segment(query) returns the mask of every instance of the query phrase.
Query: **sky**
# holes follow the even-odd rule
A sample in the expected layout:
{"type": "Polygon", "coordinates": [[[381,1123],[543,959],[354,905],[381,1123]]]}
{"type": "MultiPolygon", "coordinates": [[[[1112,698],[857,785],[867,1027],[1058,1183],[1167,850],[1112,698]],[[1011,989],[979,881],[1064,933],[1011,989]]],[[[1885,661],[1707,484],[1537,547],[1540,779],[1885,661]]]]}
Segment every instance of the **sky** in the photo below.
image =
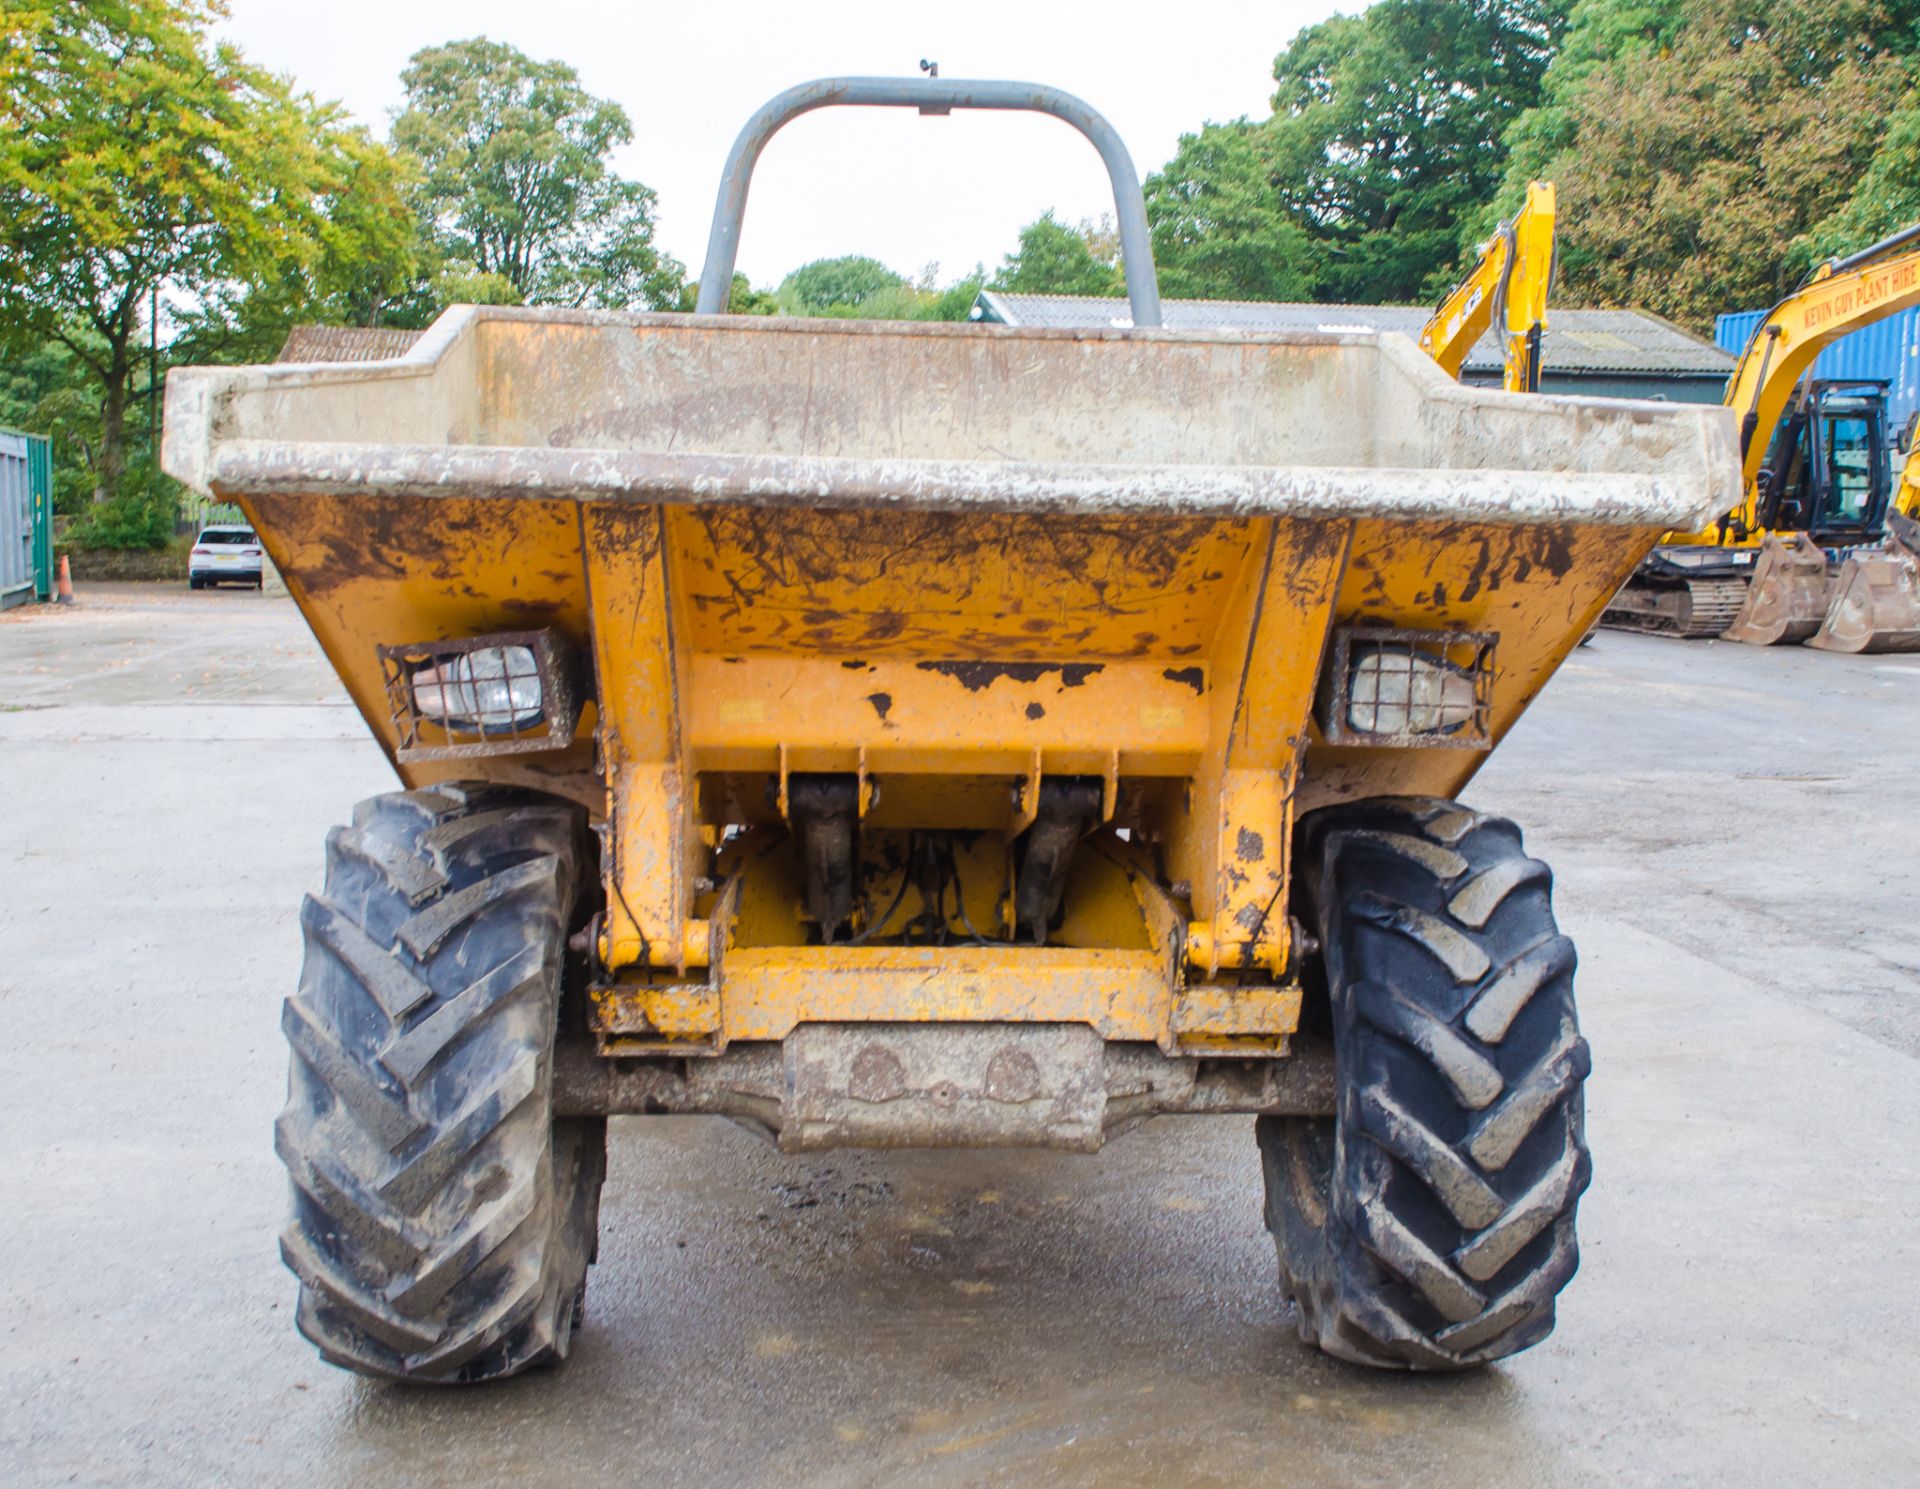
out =
{"type": "MultiPolygon", "coordinates": [[[[591,93],[618,101],[632,118],[636,140],[616,156],[617,169],[658,192],[659,242],[695,274],[703,255],[720,171],[735,134],[762,102],[794,83],[835,74],[916,75],[921,58],[937,61],[943,78],[1006,77],[1051,84],[1082,97],[1114,122],[1143,178],[1171,156],[1180,135],[1208,122],[1268,112],[1272,58],[1299,28],[1342,8],[1319,0],[1159,0],[1158,4],[980,0],[964,4],[898,0],[781,0],[654,4],[626,0],[229,0],[231,17],[220,30],[251,58],[383,133],[401,97],[400,70],[418,48],[480,34],[574,66],[591,93]]],[[[1106,174],[1091,146],[1066,124],[1037,115],[960,114],[926,119],[909,110],[837,108],[804,115],[769,144],[755,174],[737,266],[762,288],[812,259],[863,252],[914,278],[937,262],[942,283],[999,263],[1023,226],[1050,208],[1071,222],[1113,210],[1106,174]]]]}

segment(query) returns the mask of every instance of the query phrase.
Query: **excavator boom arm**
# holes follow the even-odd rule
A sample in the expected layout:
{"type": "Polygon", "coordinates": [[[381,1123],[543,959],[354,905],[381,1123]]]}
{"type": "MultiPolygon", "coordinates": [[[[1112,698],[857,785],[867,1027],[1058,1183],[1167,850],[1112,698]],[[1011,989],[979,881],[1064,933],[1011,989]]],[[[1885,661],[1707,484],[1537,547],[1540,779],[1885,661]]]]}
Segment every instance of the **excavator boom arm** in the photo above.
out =
{"type": "Polygon", "coordinates": [[[1779,302],[1750,338],[1729,382],[1725,403],[1740,414],[1744,487],[1749,492],[1746,517],[1751,526],[1754,495],[1771,436],[1798,383],[1823,348],[1855,330],[1920,303],[1920,246],[1920,224],[1857,254],[1822,266],[1806,284],[1779,302]]]}
{"type": "Polygon", "coordinates": [[[1503,224],[1483,247],[1473,269],[1438,306],[1421,332],[1419,344],[1451,377],[1458,378],[1468,353],[1498,317],[1502,323],[1504,354],[1503,386],[1509,391],[1537,392],[1540,367],[1540,338],[1546,324],[1546,304],[1554,263],[1555,192],[1551,182],[1534,182],[1529,184],[1526,202],[1512,222],[1503,224]]]}

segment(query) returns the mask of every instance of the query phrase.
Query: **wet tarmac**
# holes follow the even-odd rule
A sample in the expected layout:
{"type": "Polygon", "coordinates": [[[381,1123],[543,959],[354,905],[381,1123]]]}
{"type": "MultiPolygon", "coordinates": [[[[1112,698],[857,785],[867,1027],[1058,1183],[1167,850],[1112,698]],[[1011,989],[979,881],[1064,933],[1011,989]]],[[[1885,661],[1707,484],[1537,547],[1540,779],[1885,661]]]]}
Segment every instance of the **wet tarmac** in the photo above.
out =
{"type": "Polygon", "coordinates": [[[1444,1380],[1371,1375],[1304,1350],[1275,1289],[1249,1119],[1163,1119],[1089,1157],[1028,1153],[783,1156],[720,1119],[616,1120],[588,1326],[565,1369],[475,1391],[411,1390],[356,1381],[321,1364],[291,1326],[293,1286],[273,1250],[285,1189],[269,1140],[285,1077],[277,1004],[297,973],[299,895],[318,880],[324,831],[391,778],[285,599],[97,586],[71,611],[0,616],[0,1480],[9,1484],[246,1485],[738,1484],[1167,1485],[1913,1484],[1920,1473],[1920,1286],[1920,954],[1912,756],[1920,731],[1920,658],[1852,658],[1605,635],[1570,664],[1468,795],[1527,824],[1531,850],[1557,866],[1562,921],[1581,947],[1581,1015],[1596,1054],[1588,1107],[1597,1176],[1580,1213],[1584,1261],[1550,1342],[1488,1373],[1444,1380]]]}

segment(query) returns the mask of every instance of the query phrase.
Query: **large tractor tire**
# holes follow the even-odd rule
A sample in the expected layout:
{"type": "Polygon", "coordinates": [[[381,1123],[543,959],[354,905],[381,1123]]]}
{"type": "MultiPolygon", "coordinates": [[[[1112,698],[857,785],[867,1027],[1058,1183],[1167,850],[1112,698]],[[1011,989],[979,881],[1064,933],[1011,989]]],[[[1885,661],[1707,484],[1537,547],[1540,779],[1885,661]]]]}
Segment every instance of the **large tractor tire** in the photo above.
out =
{"type": "Polygon", "coordinates": [[[330,1362],[362,1374],[413,1381],[463,1383],[503,1376],[565,1356],[583,1312],[586,1270],[595,1250],[605,1119],[554,1119],[551,1108],[552,1061],[568,933],[592,879],[580,809],[552,798],[484,787],[439,786],[369,799],[328,839],[325,895],[304,901],[305,959],[298,992],[284,1004],[282,1024],[292,1049],[288,1102],[276,1128],[277,1148],[292,1178],[293,1213],[280,1247],[300,1283],[297,1325],[330,1362]]]}
{"type": "Polygon", "coordinates": [[[1556,1297],[1576,1270],[1575,1210],[1591,1174],[1583,1133],[1582,1085],[1591,1061],[1574,1016],[1572,944],[1556,931],[1547,866],[1526,856],[1515,825],[1440,799],[1381,799],[1324,809],[1303,818],[1295,861],[1301,913],[1318,931],[1327,1023],[1335,1046],[1337,1115],[1331,1118],[1261,1118],[1258,1135],[1283,1288],[1296,1306],[1302,1338],[1340,1359],[1389,1368],[1452,1370],[1482,1365],[1536,1344],[1553,1328],[1556,1297]]]}

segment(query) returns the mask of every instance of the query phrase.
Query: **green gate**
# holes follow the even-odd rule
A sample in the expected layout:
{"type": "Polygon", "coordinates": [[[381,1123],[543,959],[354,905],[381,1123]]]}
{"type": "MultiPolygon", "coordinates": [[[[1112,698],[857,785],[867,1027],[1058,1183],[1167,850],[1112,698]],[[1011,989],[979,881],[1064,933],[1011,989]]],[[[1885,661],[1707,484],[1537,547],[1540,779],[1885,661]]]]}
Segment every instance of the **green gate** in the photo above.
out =
{"type": "Polygon", "coordinates": [[[0,429],[0,608],[51,598],[53,586],[52,515],[52,475],[50,441],[46,437],[0,429]]]}

